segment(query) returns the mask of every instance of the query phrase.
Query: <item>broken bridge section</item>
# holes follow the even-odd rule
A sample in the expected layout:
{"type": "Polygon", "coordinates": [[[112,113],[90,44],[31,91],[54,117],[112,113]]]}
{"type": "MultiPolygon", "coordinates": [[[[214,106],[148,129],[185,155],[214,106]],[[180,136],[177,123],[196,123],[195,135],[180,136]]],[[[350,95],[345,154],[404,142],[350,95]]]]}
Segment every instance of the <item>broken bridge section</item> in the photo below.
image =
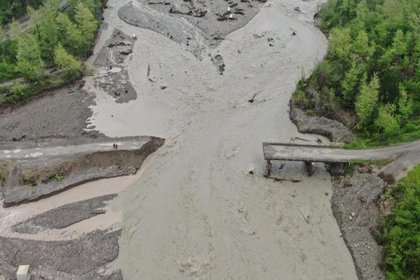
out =
{"type": "Polygon", "coordinates": [[[263,142],[263,149],[264,157],[267,162],[267,176],[271,175],[271,160],[294,161],[301,161],[305,162],[309,177],[313,172],[313,162],[319,162],[337,164],[343,164],[356,161],[373,160],[394,160],[408,153],[414,152],[417,153],[420,151],[420,141],[414,141],[416,142],[405,143],[400,145],[383,148],[360,150],[354,150],[344,149],[336,146],[320,145],[309,145],[292,143],[270,142],[263,142]]]}

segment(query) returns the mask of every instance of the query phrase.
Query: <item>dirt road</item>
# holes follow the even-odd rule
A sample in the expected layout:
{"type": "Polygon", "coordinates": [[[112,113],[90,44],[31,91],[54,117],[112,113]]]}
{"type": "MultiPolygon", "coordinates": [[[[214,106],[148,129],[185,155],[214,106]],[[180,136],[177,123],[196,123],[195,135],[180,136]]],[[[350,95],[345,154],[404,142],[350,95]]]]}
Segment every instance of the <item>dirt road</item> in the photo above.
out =
{"type": "MultiPolygon", "coordinates": [[[[288,115],[288,103],[297,81],[304,73],[309,73],[314,65],[325,54],[327,42],[322,33],[313,26],[312,17],[321,1],[270,1],[261,6],[260,11],[246,25],[230,34],[215,48],[205,48],[201,60],[186,47],[156,32],[129,25],[119,19],[117,10],[129,2],[125,0],[111,0],[104,17],[109,29],[102,34],[95,51],[96,53],[115,27],[127,34],[136,34],[138,38],[128,65],[130,80],[137,92],[138,99],[125,104],[118,104],[107,94],[98,94],[91,121],[99,131],[109,136],[152,135],[167,138],[166,143],[143,169],[144,174],[119,197],[112,207],[123,211],[121,247],[118,263],[127,279],[357,279],[352,259],[340,235],[340,231],[332,214],[330,202],[331,186],[329,175],[321,168],[312,178],[304,178],[300,183],[274,182],[263,177],[264,165],[261,144],[266,138],[287,141],[298,134],[288,115]],[[221,56],[225,64],[223,76],[214,63],[216,55],[221,56]],[[300,13],[293,9],[300,6],[300,13]]],[[[297,164],[285,172],[296,175],[303,174],[303,166],[297,164]]],[[[224,1],[214,1],[223,6],[224,1]]]]}

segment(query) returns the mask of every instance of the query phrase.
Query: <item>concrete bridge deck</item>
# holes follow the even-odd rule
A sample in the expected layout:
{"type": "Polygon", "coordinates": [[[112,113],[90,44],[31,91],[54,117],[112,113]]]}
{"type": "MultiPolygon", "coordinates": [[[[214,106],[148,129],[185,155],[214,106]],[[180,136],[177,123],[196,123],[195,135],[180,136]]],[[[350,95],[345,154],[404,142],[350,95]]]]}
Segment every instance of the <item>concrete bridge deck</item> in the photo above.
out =
{"type": "Polygon", "coordinates": [[[271,164],[271,160],[297,161],[302,161],[306,163],[308,168],[310,168],[312,162],[337,163],[344,163],[361,160],[394,160],[401,157],[408,158],[420,158],[420,141],[414,141],[398,145],[381,148],[357,150],[344,149],[339,147],[318,145],[310,145],[290,143],[285,143],[263,142],[263,149],[264,157],[267,161],[268,166],[267,175],[270,175],[271,164]]]}

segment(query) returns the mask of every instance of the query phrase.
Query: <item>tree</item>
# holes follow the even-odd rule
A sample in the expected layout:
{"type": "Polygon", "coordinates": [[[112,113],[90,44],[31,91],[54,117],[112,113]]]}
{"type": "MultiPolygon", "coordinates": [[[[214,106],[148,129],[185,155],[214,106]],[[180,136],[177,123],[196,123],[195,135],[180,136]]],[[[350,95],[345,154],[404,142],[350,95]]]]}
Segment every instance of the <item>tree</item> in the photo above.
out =
{"type": "Polygon", "coordinates": [[[54,49],[58,42],[58,28],[56,20],[59,10],[58,12],[59,0],[47,0],[40,8],[36,10],[29,8],[29,13],[31,17],[30,27],[31,31],[37,36],[42,54],[42,56],[45,60],[49,62],[53,62],[54,58],[52,50],[54,49]]]}
{"type": "Polygon", "coordinates": [[[65,48],[70,51],[73,55],[78,56],[82,55],[83,49],[84,39],[81,32],[76,25],[72,22],[67,14],[60,13],[57,18],[57,21],[59,29],[60,37],[60,41],[65,48]]]}
{"type": "Polygon", "coordinates": [[[38,41],[36,39],[33,34],[27,33],[19,38],[17,43],[18,47],[17,52],[17,63],[16,67],[19,72],[23,75],[23,77],[30,81],[35,81],[39,80],[42,76],[42,70],[44,66],[44,63],[41,57],[41,53],[38,41]]]}
{"type": "Polygon", "coordinates": [[[10,25],[10,36],[13,38],[15,38],[21,35],[22,33],[22,29],[20,23],[15,20],[13,20],[10,25]]]}
{"type": "Polygon", "coordinates": [[[67,52],[61,44],[58,44],[54,52],[54,54],[55,62],[59,69],[63,70],[65,74],[66,79],[68,80],[72,80],[76,78],[81,76],[83,72],[83,64],[79,61],[75,59],[72,55],[67,52]]]}
{"type": "Polygon", "coordinates": [[[404,86],[400,85],[399,88],[399,89],[398,110],[401,115],[406,118],[410,116],[413,112],[414,104],[413,105],[413,100],[408,94],[404,86]]]}
{"type": "Polygon", "coordinates": [[[354,103],[354,101],[357,91],[359,84],[360,79],[365,71],[366,71],[366,67],[365,65],[356,63],[356,61],[352,61],[352,64],[350,69],[346,72],[341,84],[343,92],[343,97],[345,102],[348,103],[354,103]]]}
{"type": "Polygon", "coordinates": [[[369,38],[367,33],[363,30],[361,30],[356,37],[352,46],[352,52],[358,55],[358,57],[364,61],[368,61],[368,60],[373,54],[374,50],[374,46],[371,46],[369,42],[369,38]]]}
{"type": "Polygon", "coordinates": [[[376,72],[368,85],[366,81],[366,76],[364,77],[361,85],[360,92],[358,96],[355,104],[357,116],[359,117],[362,127],[366,127],[369,123],[371,117],[377,106],[378,99],[379,81],[378,76],[377,78],[376,72]]]}
{"type": "Polygon", "coordinates": [[[330,53],[335,57],[342,61],[346,61],[350,59],[349,57],[352,39],[350,33],[350,29],[346,28],[334,28],[331,33],[330,38],[330,53]]]}
{"type": "Polygon", "coordinates": [[[98,23],[91,11],[82,2],[78,2],[76,6],[76,10],[75,19],[79,30],[81,34],[83,34],[84,39],[82,45],[83,55],[86,55],[88,51],[95,36],[98,25],[98,23]]]}
{"type": "Polygon", "coordinates": [[[393,104],[388,104],[381,106],[378,111],[378,115],[375,121],[375,125],[387,136],[395,134],[399,131],[400,127],[398,122],[394,115],[394,114],[396,110],[396,106],[393,104]]]}

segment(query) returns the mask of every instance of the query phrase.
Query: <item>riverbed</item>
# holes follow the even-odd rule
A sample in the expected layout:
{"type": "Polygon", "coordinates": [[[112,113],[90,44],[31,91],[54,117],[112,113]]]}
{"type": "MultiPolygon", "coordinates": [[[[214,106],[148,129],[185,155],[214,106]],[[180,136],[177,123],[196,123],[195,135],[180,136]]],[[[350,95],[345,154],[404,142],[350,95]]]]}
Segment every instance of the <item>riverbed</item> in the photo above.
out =
{"type": "MultiPolygon", "coordinates": [[[[331,211],[331,183],[329,174],[319,165],[311,178],[305,177],[303,165],[287,164],[277,173],[294,180],[276,181],[263,177],[265,166],[262,153],[262,142],[268,140],[289,141],[296,137],[315,139],[309,135],[301,136],[289,119],[288,104],[298,79],[309,74],[315,65],[326,53],[327,41],[324,35],[316,28],[312,19],[322,1],[269,1],[259,6],[259,10],[246,24],[235,29],[216,45],[196,43],[201,46],[198,53],[182,42],[171,39],[155,30],[136,27],[121,20],[117,12],[130,0],[109,0],[105,15],[106,29],[102,32],[95,50],[97,54],[116,27],[128,35],[135,34],[137,38],[127,66],[130,81],[137,93],[137,98],[127,103],[116,103],[112,96],[98,92],[90,121],[97,131],[111,137],[150,135],[166,138],[165,144],[143,168],[142,175],[113,202],[111,207],[122,213],[120,249],[117,265],[122,268],[124,279],[357,279],[353,263],[331,211]],[[224,66],[222,73],[214,59],[218,56],[222,57],[224,66]]],[[[150,14],[172,21],[165,12],[155,9],[150,14]]],[[[87,81],[87,90],[93,90],[92,84],[87,81]]]]}

